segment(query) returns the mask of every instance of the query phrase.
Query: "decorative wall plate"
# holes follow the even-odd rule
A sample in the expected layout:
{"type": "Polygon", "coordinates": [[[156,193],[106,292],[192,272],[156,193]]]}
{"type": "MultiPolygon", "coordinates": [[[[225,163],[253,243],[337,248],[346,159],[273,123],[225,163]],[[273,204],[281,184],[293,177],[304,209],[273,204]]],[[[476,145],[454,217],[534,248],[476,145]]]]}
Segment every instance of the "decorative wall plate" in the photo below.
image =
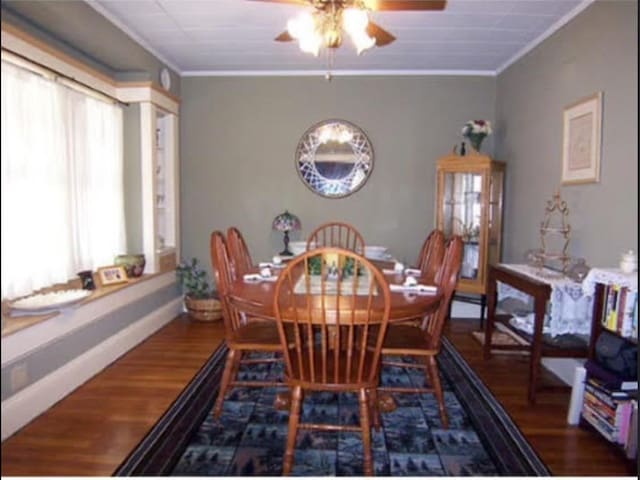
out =
{"type": "Polygon", "coordinates": [[[160,83],[162,87],[166,90],[169,90],[171,86],[171,78],[169,70],[165,67],[160,72],[160,83]]]}
{"type": "Polygon", "coordinates": [[[302,137],[296,150],[295,158],[297,171],[300,177],[307,187],[319,195],[329,198],[340,198],[348,196],[360,189],[366,182],[373,168],[373,149],[369,140],[363,131],[355,125],[342,120],[326,120],[315,125],[308,129],[302,137]]]}

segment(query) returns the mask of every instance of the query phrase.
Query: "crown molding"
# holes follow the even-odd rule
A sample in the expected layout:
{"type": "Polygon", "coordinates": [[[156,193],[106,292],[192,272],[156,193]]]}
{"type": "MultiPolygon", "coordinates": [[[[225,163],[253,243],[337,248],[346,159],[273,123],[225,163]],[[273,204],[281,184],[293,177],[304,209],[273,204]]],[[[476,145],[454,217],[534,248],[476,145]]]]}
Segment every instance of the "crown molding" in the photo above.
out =
{"type": "Polygon", "coordinates": [[[331,77],[346,76],[485,76],[492,77],[496,76],[496,72],[488,70],[467,70],[463,71],[459,70],[365,70],[288,70],[215,70],[211,71],[185,71],[180,74],[184,77],[272,77],[318,76],[325,77],[329,72],[331,77]]]}

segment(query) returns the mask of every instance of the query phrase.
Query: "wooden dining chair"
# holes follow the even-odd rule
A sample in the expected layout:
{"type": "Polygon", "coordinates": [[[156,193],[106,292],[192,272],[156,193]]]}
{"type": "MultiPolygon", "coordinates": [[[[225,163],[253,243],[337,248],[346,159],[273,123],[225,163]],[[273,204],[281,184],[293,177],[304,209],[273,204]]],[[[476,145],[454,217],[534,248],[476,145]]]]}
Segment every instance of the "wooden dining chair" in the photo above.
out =
{"type": "Polygon", "coordinates": [[[223,233],[215,230],[211,235],[210,242],[211,258],[222,308],[225,331],[225,340],[228,350],[218,396],[214,405],[213,414],[214,418],[219,418],[222,411],[225,397],[232,387],[239,386],[252,387],[273,386],[282,384],[274,381],[240,380],[236,379],[241,363],[260,363],[281,361],[281,355],[264,358],[246,358],[248,353],[257,352],[280,353],[282,349],[278,332],[275,322],[256,322],[246,321],[243,314],[230,300],[229,294],[230,286],[234,280],[230,258],[223,233]]]}
{"type": "Polygon", "coordinates": [[[435,282],[442,295],[437,311],[433,314],[425,317],[421,325],[403,323],[390,325],[385,338],[382,351],[383,355],[383,364],[403,367],[420,368],[425,370],[425,378],[429,386],[417,387],[380,387],[379,391],[384,391],[404,393],[417,393],[428,392],[434,394],[438,402],[441,421],[443,428],[448,428],[449,424],[436,358],[440,351],[441,345],[441,337],[444,325],[449,315],[449,304],[455,291],[462,262],[463,250],[463,242],[460,236],[454,236],[447,241],[442,265],[435,277],[435,282]],[[413,357],[418,363],[411,363],[401,360],[390,360],[385,356],[406,357],[413,357]]]}
{"type": "Polygon", "coordinates": [[[291,393],[288,435],[282,473],[288,476],[294,463],[294,450],[298,429],[334,431],[356,431],[362,434],[364,454],[364,475],[373,475],[373,465],[371,449],[371,423],[379,430],[380,422],[377,407],[377,386],[379,382],[381,350],[390,312],[390,294],[389,287],[381,271],[363,257],[349,250],[324,247],[304,253],[290,262],[280,276],[275,289],[274,310],[282,344],[286,370],[286,377],[291,393]],[[304,393],[309,391],[352,392],[357,395],[359,404],[359,425],[343,425],[302,422],[300,416],[304,393]],[[332,280],[330,263],[322,260],[330,257],[343,267],[332,280]]]}
{"type": "Polygon", "coordinates": [[[323,247],[334,247],[347,249],[362,255],[365,253],[365,243],[363,237],[352,225],[342,222],[328,222],[317,227],[309,236],[307,242],[307,250],[323,247]]]}
{"type": "Polygon", "coordinates": [[[434,279],[443,262],[445,249],[445,237],[443,232],[438,229],[434,229],[429,234],[425,240],[421,248],[416,267],[420,269],[422,273],[422,277],[429,279],[434,279]]]}
{"type": "Polygon", "coordinates": [[[243,275],[250,272],[254,266],[249,249],[243,236],[239,229],[236,227],[230,227],[227,231],[227,245],[231,262],[236,278],[240,278],[243,275]]]}

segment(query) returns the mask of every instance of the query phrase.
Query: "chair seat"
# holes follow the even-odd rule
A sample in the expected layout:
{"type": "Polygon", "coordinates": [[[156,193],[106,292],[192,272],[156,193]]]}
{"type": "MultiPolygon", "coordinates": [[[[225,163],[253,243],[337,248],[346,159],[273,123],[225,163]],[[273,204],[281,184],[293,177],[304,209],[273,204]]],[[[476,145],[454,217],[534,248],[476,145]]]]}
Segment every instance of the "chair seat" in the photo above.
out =
{"type": "Polygon", "coordinates": [[[250,322],[237,328],[234,332],[232,338],[226,339],[230,348],[240,348],[244,349],[251,348],[252,345],[258,345],[260,351],[281,351],[282,349],[279,334],[275,322],[257,322],[250,322]]]}
{"type": "Polygon", "coordinates": [[[432,340],[430,335],[417,326],[401,324],[402,325],[390,325],[387,331],[384,339],[382,353],[385,354],[395,354],[418,355],[425,356],[438,354],[437,349],[432,349],[431,344],[432,340]]]}

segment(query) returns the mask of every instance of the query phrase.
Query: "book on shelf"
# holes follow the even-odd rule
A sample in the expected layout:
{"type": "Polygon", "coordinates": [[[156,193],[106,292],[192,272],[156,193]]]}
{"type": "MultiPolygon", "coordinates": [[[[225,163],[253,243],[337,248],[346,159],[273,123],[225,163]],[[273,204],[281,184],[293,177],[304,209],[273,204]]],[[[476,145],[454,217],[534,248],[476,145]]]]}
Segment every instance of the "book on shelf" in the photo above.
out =
{"type": "Polygon", "coordinates": [[[638,407],[637,400],[633,400],[631,403],[632,407],[628,429],[627,438],[627,442],[624,446],[625,452],[628,459],[637,458],[638,425],[638,407]]]}
{"type": "Polygon", "coordinates": [[[586,361],[584,366],[587,372],[590,381],[601,388],[609,391],[610,392],[628,392],[630,393],[638,390],[638,384],[637,380],[622,380],[619,376],[603,367],[593,360],[590,359],[586,361]]]}
{"type": "Polygon", "coordinates": [[[607,422],[603,420],[595,413],[591,409],[587,407],[583,407],[582,413],[582,417],[585,421],[591,425],[609,441],[613,442],[617,441],[618,435],[619,433],[607,422]]]}
{"type": "Polygon", "coordinates": [[[604,288],[603,299],[604,297],[601,319],[601,324],[603,328],[616,333],[624,338],[637,339],[637,310],[638,296],[637,291],[633,291],[626,287],[622,287],[618,285],[605,285],[604,288]]]}

